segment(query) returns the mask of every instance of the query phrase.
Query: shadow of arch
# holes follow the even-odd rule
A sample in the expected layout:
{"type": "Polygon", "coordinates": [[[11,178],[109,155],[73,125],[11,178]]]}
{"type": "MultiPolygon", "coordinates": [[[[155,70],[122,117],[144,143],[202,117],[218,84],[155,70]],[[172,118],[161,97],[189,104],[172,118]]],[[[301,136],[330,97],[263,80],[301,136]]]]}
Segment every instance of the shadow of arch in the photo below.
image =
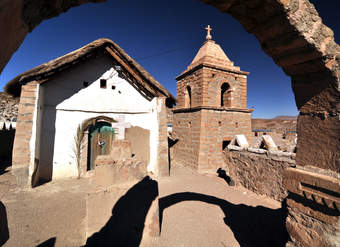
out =
{"type": "Polygon", "coordinates": [[[112,216],[102,229],[88,238],[85,246],[108,246],[123,247],[127,246],[132,247],[138,247],[141,241],[144,229],[146,217],[152,203],[158,197],[158,185],[157,181],[153,180],[148,176],[146,176],[140,181],[128,190],[126,194],[121,197],[114,206],[112,210],[112,216]]]}
{"type": "Polygon", "coordinates": [[[52,237],[54,238],[51,238],[47,240],[36,246],[37,247],[54,247],[56,242],[56,237],[52,237]]]}
{"type": "Polygon", "coordinates": [[[6,209],[5,205],[0,201],[0,246],[4,245],[6,243],[9,238],[9,234],[8,223],[6,209]]]}
{"type": "Polygon", "coordinates": [[[232,230],[237,241],[243,247],[280,247],[280,246],[284,247],[289,238],[285,226],[286,211],[285,207],[278,209],[272,209],[261,206],[254,207],[241,204],[234,204],[222,199],[212,196],[191,192],[184,192],[180,193],[177,193],[166,196],[159,199],[159,211],[160,227],[161,229],[163,218],[163,213],[165,209],[181,202],[188,201],[199,201],[219,206],[225,215],[224,220],[225,224],[232,230]]]}

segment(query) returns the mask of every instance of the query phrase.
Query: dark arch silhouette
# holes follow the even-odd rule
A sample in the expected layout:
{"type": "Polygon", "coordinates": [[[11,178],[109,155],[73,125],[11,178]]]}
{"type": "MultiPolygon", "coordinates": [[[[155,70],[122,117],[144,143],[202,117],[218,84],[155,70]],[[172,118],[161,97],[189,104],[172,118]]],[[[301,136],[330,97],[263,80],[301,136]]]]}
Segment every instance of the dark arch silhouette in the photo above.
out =
{"type": "Polygon", "coordinates": [[[287,214],[285,206],[275,210],[260,206],[254,207],[241,204],[236,205],[225,200],[212,196],[191,192],[183,192],[181,193],[177,193],[166,196],[159,199],[160,227],[161,227],[163,217],[163,213],[165,209],[178,203],[186,201],[199,201],[219,206],[225,215],[224,221],[226,225],[228,225],[233,232],[236,239],[241,247],[284,247],[289,238],[285,226],[285,219],[287,214]]]}

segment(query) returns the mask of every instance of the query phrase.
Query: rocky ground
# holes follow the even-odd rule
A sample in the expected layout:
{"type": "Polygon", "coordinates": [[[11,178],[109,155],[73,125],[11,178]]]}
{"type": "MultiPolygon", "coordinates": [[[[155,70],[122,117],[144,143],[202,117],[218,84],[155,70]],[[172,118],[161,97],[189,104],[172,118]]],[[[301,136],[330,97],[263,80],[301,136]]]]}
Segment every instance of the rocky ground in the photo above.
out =
{"type": "MultiPolygon", "coordinates": [[[[266,197],[257,195],[241,187],[230,187],[225,180],[214,174],[203,175],[179,166],[174,166],[170,177],[163,178],[158,181],[161,230],[161,237],[142,242],[140,246],[181,247],[179,246],[248,247],[284,246],[287,239],[287,234],[285,228],[285,212],[279,203],[266,197]]],[[[73,246],[71,245],[63,245],[63,239],[57,234],[63,234],[64,238],[73,238],[76,242],[83,237],[75,231],[76,227],[71,225],[63,225],[58,218],[62,217],[79,219],[82,215],[74,215],[74,210],[79,214],[84,214],[83,204],[86,187],[91,185],[85,179],[50,183],[33,190],[19,193],[15,191],[15,181],[11,173],[7,172],[0,176],[0,200],[7,209],[7,216],[9,228],[9,239],[4,246],[19,246],[15,244],[21,243],[25,246],[37,246],[41,243],[51,243],[56,246],[73,246]],[[63,209],[63,204],[72,200],[72,207],[63,209]],[[33,223],[40,217],[40,222],[45,222],[42,226],[33,223]],[[17,232],[23,231],[19,236],[14,236],[12,232],[17,232]],[[24,224],[14,223],[16,221],[24,221],[24,224]],[[46,233],[46,229],[50,229],[50,236],[46,233]],[[57,231],[51,226],[57,224],[57,231]],[[11,238],[19,239],[11,242],[11,238]],[[27,240],[33,237],[34,241],[27,240]]],[[[81,224],[85,223],[74,220],[72,224],[81,224]]],[[[117,204],[113,207],[117,208],[117,204]]]]}
{"type": "Polygon", "coordinates": [[[15,118],[16,118],[18,113],[18,108],[19,98],[14,98],[11,96],[3,92],[0,92],[0,121],[4,122],[7,121],[12,121],[14,117],[15,118]]]}

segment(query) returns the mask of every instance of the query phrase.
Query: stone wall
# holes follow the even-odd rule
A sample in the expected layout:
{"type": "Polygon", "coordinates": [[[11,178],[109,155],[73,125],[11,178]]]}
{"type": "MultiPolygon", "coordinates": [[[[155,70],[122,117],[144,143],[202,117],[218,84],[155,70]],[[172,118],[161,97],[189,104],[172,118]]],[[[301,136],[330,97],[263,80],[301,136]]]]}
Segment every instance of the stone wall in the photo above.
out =
{"type": "Polygon", "coordinates": [[[169,176],[170,172],[168,150],[168,131],[167,127],[168,121],[168,115],[166,103],[166,98],[164,97],[158,97],[157,100],[158,107],[157,111],[158,131],[158,137],[157,158],[157,167],[155,170],[157,176],[169,176]]]}
{"type": "Polygon", "coordinates": [[[186,76],[178,81],[177,88],[177,98],[178,104],[177,108],[185,108],[185,96],[188,85],[191,89],[191,107],[203,106],[221,107],[221,98],[220,94],[222,83],[228,83],[232,91],[232,101],[230,107],[243,109],[247,108],[247,79],[246,72],[238,72],[240,73],[229,72],[213,68],[208,68],[204,67],[203,69],[199,69],[186,76]]]}
{"type": "Polygon", "coordinates": [[[224,162],[223,161],[223,142],[229,143],[235,135],[244,134],[249,140],[251,133],[251,113],[235,112],[229,112],[214,110],[202,110],[201,117],[201,139],[200,148],[199,165],[200,165],[199,169],[203,171],[211,171],[215,172],[217,168],[222,167],[224,162]]]}
{"type": "Polygon", "coordinates": [[[269,151],[262,149],[249,148],[243,149],[229,146],[224,152],[227,169],[232,180],[237,184],[241,185],[255,193],[268,196],[276,200],[281,201],[287,196],[287,190],[283,184],[284,173],[286,168],[295,166],[295,154],[286,152],[274,151],[269,151]]]}
{"type": "Polygon", "coordinates": [[[251,114],[246,112],[236,112],[213,109],[189,109],[185,110],[175,110],[173,125],[173,139],[178,140],[174,147],[174,152],[175,162],[179,162],[181,164],[203,172],[217,171],[215,170],[224,165],[222,153],[224,141],[231,141],[234,136],[238,134],[242,134],[249,138],[251,134],[251,129],[250,122],[251,114]]]}
{"type": "Polygon", "coordinates": [[[201,111],[193,111],[191,112],[181,112],[174,114],[173,123],[173,132],[172,137],[174,141],[178,140],[173,147],[173,152],[174,162],[181,164],[187,167],[190,167],[197,170],[199,148],[200,134],[201,125],[200,127],[201,115],[201,111]]]}
{"type": "Polygon", "coordinates": [[[30,145],[31,139],[33,135],[35,118],[35,114],[37,106],[37,95],[38,85],[36,81],[32,82],[22,86],[20,101],[19,106],[19,111],[16,128],[16,132],[13,149],[12,172],[16,175],[19,187],[25,187],[30,185],[30,179],[31,175],[29,170],[33,163],[32,157],[34,157],[33,151],[30,145]]]}

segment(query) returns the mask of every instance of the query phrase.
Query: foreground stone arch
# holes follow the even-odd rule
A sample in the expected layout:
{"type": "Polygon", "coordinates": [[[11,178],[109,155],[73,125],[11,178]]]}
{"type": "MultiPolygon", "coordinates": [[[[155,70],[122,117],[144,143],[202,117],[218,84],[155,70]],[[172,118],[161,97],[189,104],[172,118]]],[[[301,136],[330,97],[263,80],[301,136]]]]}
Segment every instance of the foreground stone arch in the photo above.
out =
{"type": "MultiPolygon", "coordinates": [[[[287,201],[290,214],[287,220],[287,227],[293,240],[301,246],[309,246],[313,243],[317,246],[331,246],[337,244],[335,234],[340,231],[336,227],[339,217],[340,200],[339,196],[340,188],[339,174],[340,170],[340,80],[340,48],[334,41],[333,32],[323,24],[314,7],[308,0],[200,0],[214,6],[224,13],[228,13],[238,20],[248,32],[254,34],[259,41],[265,53],[271,57],[292,79],[292,86],[299,111],[298,126],[299,137],[297,147],[297,168],[287,171],[286,184],[290,194],[287,201]],[[323,235],[324,231],[329,231],[334,234],[323,235]],[[293,219],[301,219],[307,216],[299,222],[293,219]],[[315,224],[307,225],[314,220],[315,224]]],[[[0,28],[7,35],[1,35],[0,66],[0,72],[29,32],[43,20],[56,16],[70,8],[88,2],[99,2],[103,0],[79,0],[57,1],[39,0],[32,3],[28,1],[14,1],[6,0],[1,2],[0,9],[8,10],[0,12],[0,28]]]]}
{"type": "Polygon", "coordinates": [[[12,55],[19,47],[29,32],[30,32],[44,20],[57,16],[62,13],[65,12],[72,7],[78,6],[85,3],[92,2],[103,2],[106,0],[57,0],[53,1],[45,0],[33,0],[35,1],[19,0],[14,1],[8,0],[2,0],[0,3],[0,28],[1,32],[0,39],[2,45],[0,47],[0,74],[12,55]]]}

